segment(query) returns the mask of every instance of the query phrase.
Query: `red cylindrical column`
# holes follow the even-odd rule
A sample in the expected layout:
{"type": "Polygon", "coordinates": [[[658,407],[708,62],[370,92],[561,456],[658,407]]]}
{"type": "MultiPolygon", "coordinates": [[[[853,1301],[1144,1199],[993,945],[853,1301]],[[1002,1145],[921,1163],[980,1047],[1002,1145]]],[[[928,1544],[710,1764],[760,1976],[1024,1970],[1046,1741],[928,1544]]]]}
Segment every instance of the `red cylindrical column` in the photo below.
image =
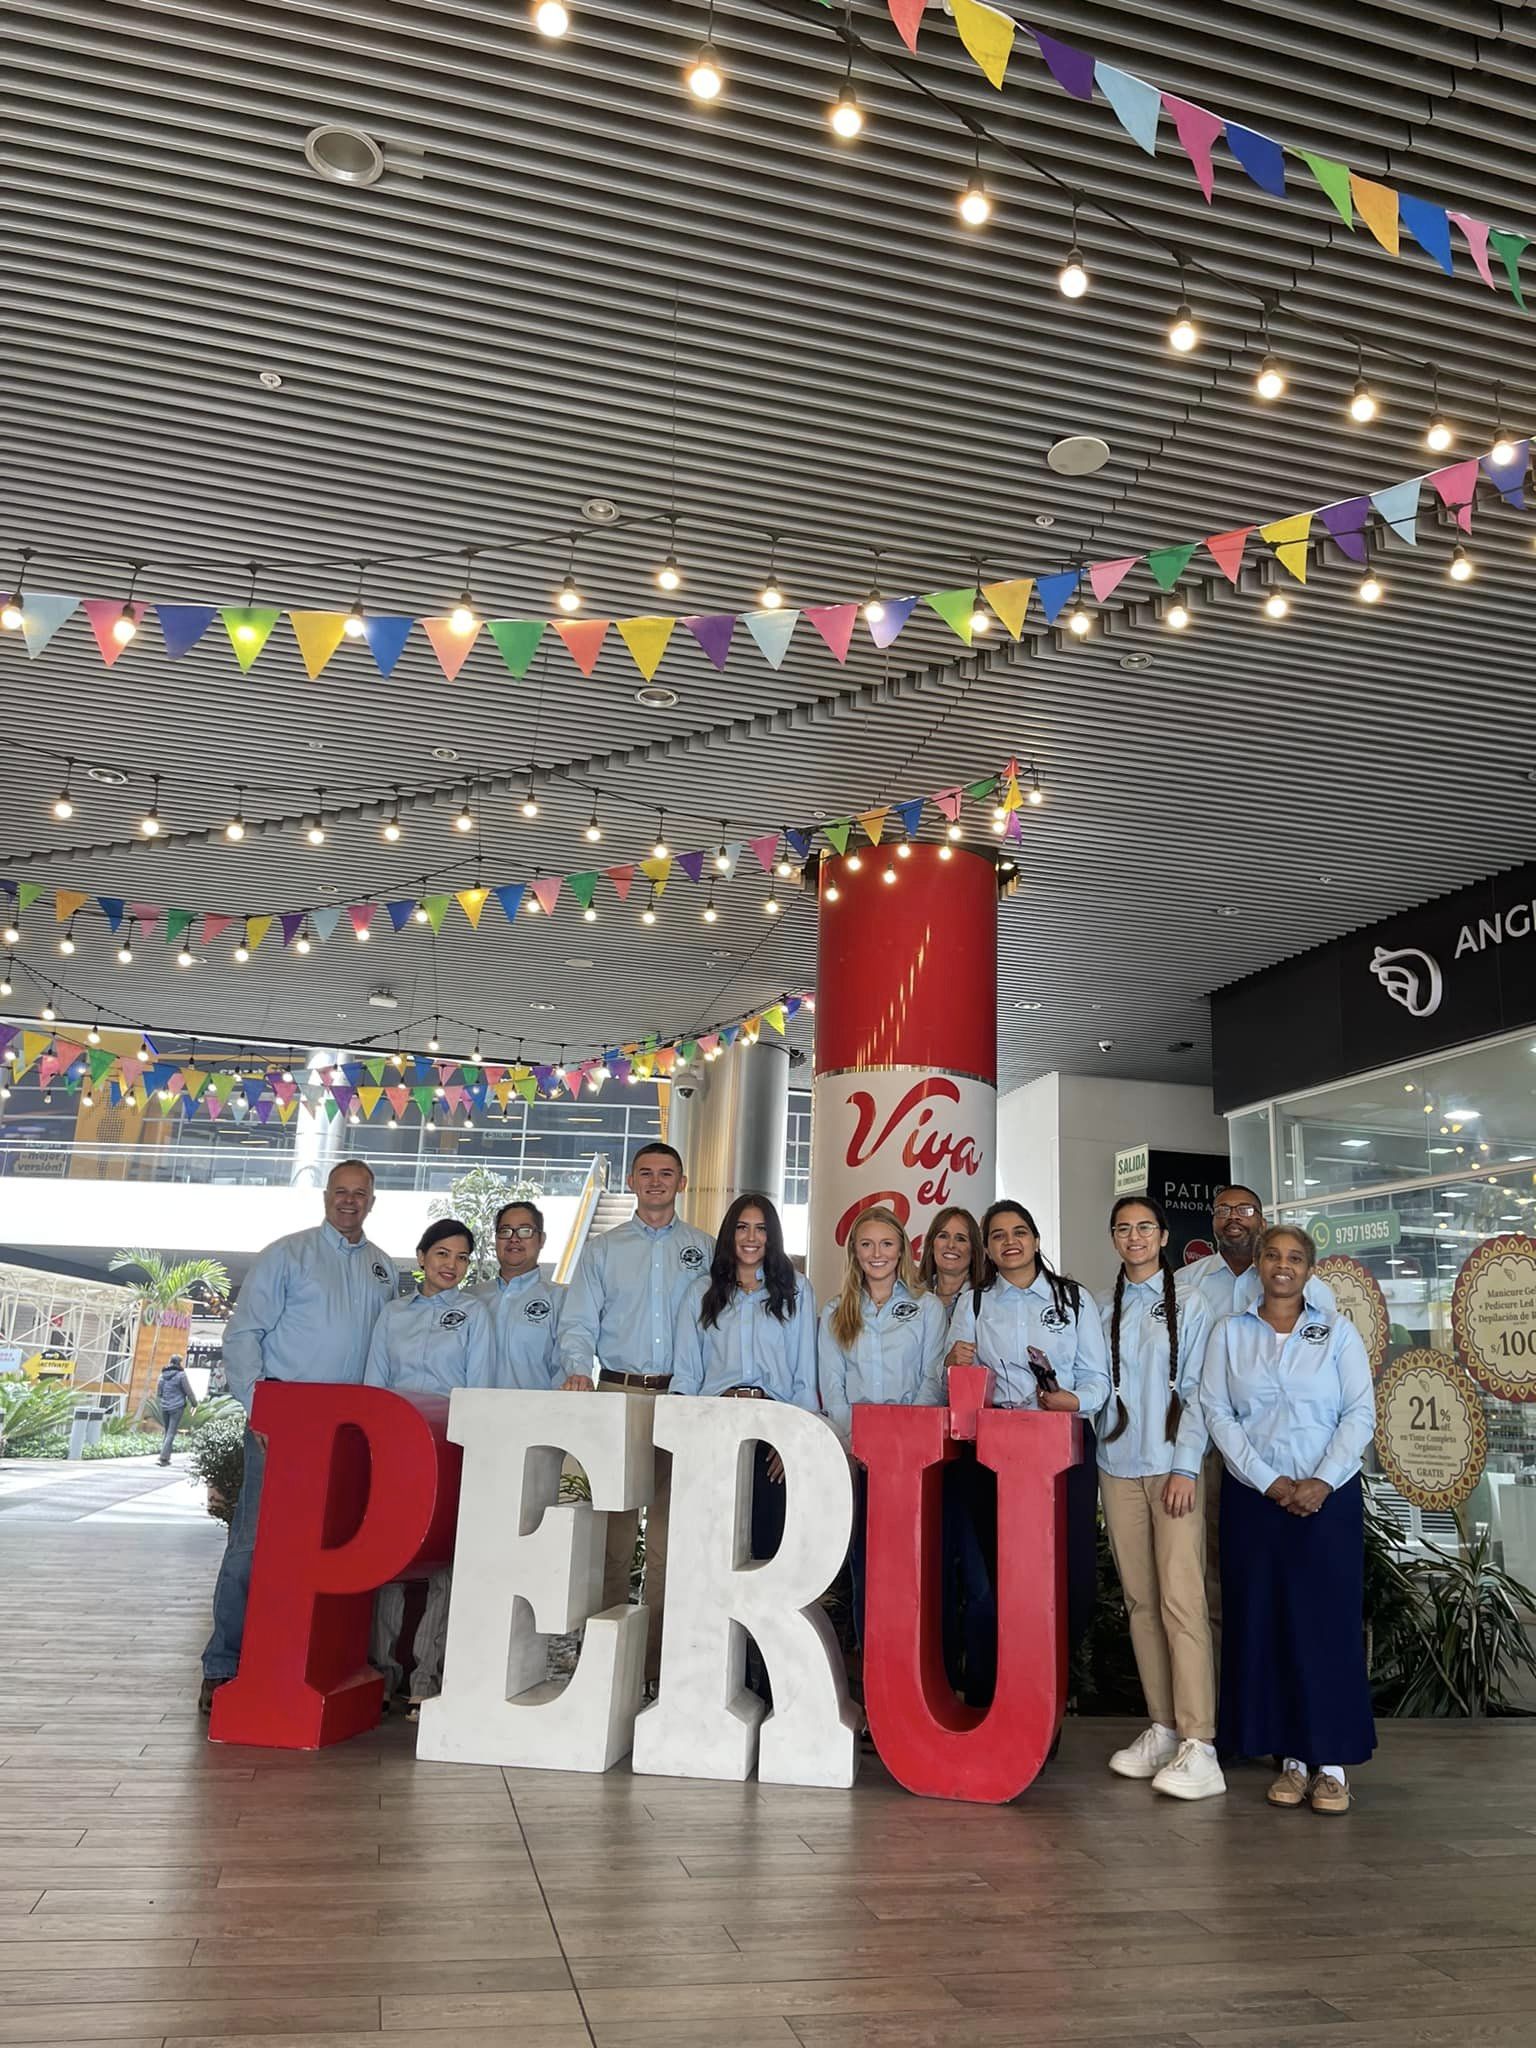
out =
{"type": "Polygon", "coordinates": [[[980,1213],[995,1191],[996,1075],[996,877],[992,862],[963,848],[914,845],[905,859],[890,847],[833,859],[821,869],[808,1268],[818,1302],[840,1288],[848,1229],[861,1208],[883,1201],[902,1219],[918,1246],[934,1214],[954,1202],[980,1213]]]}

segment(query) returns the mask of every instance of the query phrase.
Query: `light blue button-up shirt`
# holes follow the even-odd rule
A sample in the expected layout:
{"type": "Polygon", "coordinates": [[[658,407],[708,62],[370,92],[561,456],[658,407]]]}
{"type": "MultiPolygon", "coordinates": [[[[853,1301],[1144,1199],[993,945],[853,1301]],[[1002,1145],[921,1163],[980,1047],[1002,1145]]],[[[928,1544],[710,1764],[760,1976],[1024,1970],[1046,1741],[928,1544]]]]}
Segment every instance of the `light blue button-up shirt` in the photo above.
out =
{"type": "Polygon", "coordinates": [[[593,1359],[611,1371],[654,1377],[672,1374],[678,1326],[685,1303],[699,1278],[707,1275],[714,1250],[714,1238],[677,1218],[655,1230],[635,1218],[587,1240],[560,1314],[559,1347],[562,1374],[593,1374],[593,1359]]]}
{"type": "Polygon", "coordinates": [[[974,1343],[978,1362],[995,1372],[995,1405],[1010,1408],[1038,1408],[1038,1389],[1027,1359],[1031,1345],[1046,1355],[1062,1390],[1076,1393],[1081,1414],[1092,1423],[1110,1393],[1107,1354],[1098,1310],[1092,1295],[1083,1288],[1077,1317],[1056,1308],[1046,1275],[1038,1271],[1032,1283],[1022,1290],[998,1275],[991,1286],[982,1291],[979,1314],[976,1310],[974,1290],[966,1289],[949,1323],[949,1343],[974,1343]]]}
{"type": "Polygon", "coordinates": [[[899,1280],[888,1300],[878,1307],[863,1296],[863,1326],[851,1349],[845,1350],[834,1337],[830,1326],[836,1303],[829,1303],[819,1318],[818,1369],[821,1407],[845,1446],[851,1446],[852,1407],[860,1402],[881,1405],[942,1405],[944,1398],[943,1362],[949,1341],[944,1309],[930,1293],[914,1298],[899,1280]]]}
{"type": "Polygon", "coordinates": [[[327,1222],[275,1241],[258,1255],[245,1279],[223,1337],[223,1359],[230,1392],[249,1413],[256,1383],[262,1379],[316,1383],[361,1384],[376,1317],[398,1290],[395,1264],[365,1237],[353,1245],[327,1222]]]}
{"type": "Polygon", "coordinates": [[[769,1312],[767,1287],[749,1291],[737,1288],[711,1328],[703,1328],[700,1315],[708,1279],[699,1282],[680,1317],[672,1393],[717,1396],[737,1386],[757,1387],[774,1399],[818,1413],[816,1310],[813,1294],[806,1280],[798,1278],[789,1318],[781,1321],[769,1312]]]}
{"type": "MultiPolygon", "coordinates": [[[[1208,1310],[1212,1327],[1226,1316],[1242,1313],[1257,1304],[1263,1293],[1256,1262],[1238,1276],[1218,1252],[1178,1269],[1175,1286],[1182,1292],[1195,1291],[1202,1297],[1208,1310]]],[[[1336,1312],[1336,1298],[1326,1282],[1313,1277],[1307,1284],[1307,1293],[1331,1313],[1336,1312]]]]}
{"type": "MultiPolygon", "coordinates": [[[[1112,1444],[1106,1440],[1118,1420],[1113,1389],[1095,1424],[1099,1468],[1118,1478],[1141,1479],[1175,1472],[1194,1479],[1198,1474],[1209,1442],[1198,1390],[1211,1324],[1203,1296],[1191,1289],[1175,1297],[1179,1351],[1177,1391],[1183,1405],[1175,1442],[1168,1441],[1166,1426],[1170,1393],[1169,1352],[1163,1278],[1160,1271],[1144,1282],[1125,1282],[1119,1335],[1120,1393],[1128,1414],[1127,1428],[1112,1444]]],[[[1105,1300],[1100,1310],[1106,1353],[1114,1370],[1111,1344],[1112,1300],[1105,1300]]]]}
{"type": "Polygon", "coordinates": [[[1375,1427],[1374,1389],[1364,1344],[1349,1319],[1323,1308],[1309,1280],[1300,1318],[1289,1336],[1282,1336],[1251,1309],[1220,1322],[1208,1342],[1200,1398],[1211,1437],[1233,1475],[1262,1494],[1282,1475],[1295,1479],[1317,1478],[1335,1490],[1356,1476],[1375,1427]]]}
{"type": "Polygon", "coordinates": [[[507,1281],[496,1275],[469,1291],[483,1304],[493,1324],[495,1341],[495,1386],[525,1390],[544,1390],[561,1385],[565,1375],[559,1365],[557,1337],[562,1292],[536,1267],[507,1281]]]}
{"type": "Polygon", "coordinates": [[[486,1305],[461,1289],[449,1289],[430,1296],[421,1293],[391,1302],[375,1325],[366,1365],[365,1384],[398,1392],[450,1394],[456,1387],[489,1387],[496,1384],[495,1331],[486,1305]]]}

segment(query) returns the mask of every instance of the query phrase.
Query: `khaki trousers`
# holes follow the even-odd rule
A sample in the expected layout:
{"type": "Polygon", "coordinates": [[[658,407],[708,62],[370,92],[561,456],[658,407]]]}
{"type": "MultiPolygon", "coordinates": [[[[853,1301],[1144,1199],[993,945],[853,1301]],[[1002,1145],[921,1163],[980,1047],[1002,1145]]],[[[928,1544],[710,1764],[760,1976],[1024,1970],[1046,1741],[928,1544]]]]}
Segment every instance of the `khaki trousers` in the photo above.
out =
{"type": "Polygon", "coordinates": [[[1215,1679],[1204,1583],[1205,1527],[1203,1481],[1198,1483],[1194,1510],[1184,1517],[1171,1517],[1161,1505],[1165,1476],[1121,1480],[1101,1470],[1099,1476],[1107,1535],[1124,1593],[1135,1658],[1151,1721],[1175,1729],[1181,1740],[1213,1741],[1215,1730],[1215,1679]]]}
{"type": "MultiPolygon", "coordinates": [[[[647,1683],[655,1683],[659,1677],[663,1608],[664,1604],[671,1477],[671,1455],[658,1448],[655,1453],[655,1485],[652,1499],[645,1512],[646,1554],[641,1596],[649,1614],[645,1676],[647,1683]]],[[[625,1605],[629,1602],[631,1569],[640,1526],[639,1511],[608,1513],[602,1602],[605,1607],[625,1605]]],[[[599,1381],[599,1391],[645,1398],[641,1390],[599,1381]]]]}

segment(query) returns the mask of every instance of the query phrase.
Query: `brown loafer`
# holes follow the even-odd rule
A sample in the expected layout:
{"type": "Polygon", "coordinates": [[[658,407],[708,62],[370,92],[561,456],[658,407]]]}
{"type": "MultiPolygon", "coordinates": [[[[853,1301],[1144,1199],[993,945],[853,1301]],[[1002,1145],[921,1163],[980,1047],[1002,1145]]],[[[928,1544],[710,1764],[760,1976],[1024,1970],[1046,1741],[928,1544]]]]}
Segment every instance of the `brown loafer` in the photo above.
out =
{"type": "Polygon", "coordinates": [[[198,1698],[198,1710],[201,1715],[206,1716],[210,1715],[215,1693],[223,1683],[228,1682],[223,1680],[215,1680],[205,1677],[202,1681],[198,1698]]]}
{"type": "Polygon", "coordinates": [[[1308,1795],[1308,1779],[1302,1771],[1290,1770],[1281,1773],[1271,1784],[1266,1794],[1267,1802],[1273,1806],[1284,1808],[1298,1808],[1305,1803],[1308,1795]]]}
{"type": "Polygon", "coordinates": [[[1319,1772],[1312,1779],[1307,1792],[1312,1811],[1323,1814],[1346,1814],[1350,1808],[1352,1796],[1348,1786],[1330,1774],[1319,1772]]]}

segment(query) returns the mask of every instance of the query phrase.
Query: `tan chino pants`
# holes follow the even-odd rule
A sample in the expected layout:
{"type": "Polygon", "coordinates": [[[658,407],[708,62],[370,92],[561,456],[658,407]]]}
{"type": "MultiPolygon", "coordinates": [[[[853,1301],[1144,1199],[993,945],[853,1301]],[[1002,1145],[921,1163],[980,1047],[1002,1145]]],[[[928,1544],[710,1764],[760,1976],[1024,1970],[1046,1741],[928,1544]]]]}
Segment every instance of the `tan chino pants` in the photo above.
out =
{"type": "Polygon", "coordinates": [[[1099,1477],[1107,1534],[1124,1592],[1134,1653],[1151,1721],[1175,1729],[1181,1740],[1213,1741],[1215,1729],[1215,1679],[1204,1579],[1205,1519],[1202,1481],[1191,1513],[1181,1517],[1170,1516],[1161,1504],[1166,1476],[1121,1480],[1101,1470],[1099,1477]]]}

